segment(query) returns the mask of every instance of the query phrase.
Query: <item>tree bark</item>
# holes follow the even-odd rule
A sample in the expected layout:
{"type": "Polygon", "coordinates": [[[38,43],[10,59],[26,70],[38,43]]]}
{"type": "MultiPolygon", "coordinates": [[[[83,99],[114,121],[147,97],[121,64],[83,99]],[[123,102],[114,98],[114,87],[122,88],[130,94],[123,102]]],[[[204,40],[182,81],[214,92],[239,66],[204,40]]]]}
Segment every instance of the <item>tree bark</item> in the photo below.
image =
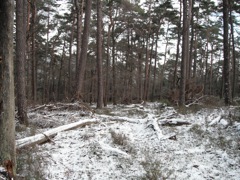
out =
{"type": "Polygon", "coordinates": [[[16,61],[17,85],[17,106],[18,112],[19,122],[28,126],[28,121],[26,109],[27,108],[26,101],[26,96],[25,75],[25,62],[26,54],[25,56],[26,50],[26,14],[24,11],[26,10],[25,7],[27,5],[26,0],[20,0],[16,1],[16,61]]]}
{"type": "Polygon", "coordinates": [[[103,83],[102,66],[102,45],[103,41],[102,34],[102,2],[103,1],[99,0],[97,2],[97,65],[98,83],[98,89],[97,104],[97,108],[102,108],[103,106],[103,83]]]}
{"type": "Polygon", "coordinates": [[[74,2],[75,4],[77,20],[77,46],[76,63],[76,80],[78,79],[79,71],[80,57],[81,53],[81,49],[82,33],[82,25],[83,11],[83,7],[84,1],[82,0],[75,0],[74,2]]]}
{"type": "Polygon", "coordinates": [[[14,20],[13,16],[14,6],[14,0],[3,0],[0,4],[0,43],[1,41],[0,48],[0,85],[1,83],[0,90],[0,166],[7,162],[11,163],[12,167],[11,172],[14,177],[16,173],[16,159],[15,136],[15,118],[14,114],[15,110],[14,95],[14,88],[13,65],[13,24],[14,20]]]}
{"type": "MultiPolygon", "coordinates": [[[[151,33],[152,21],[153,20],[149,19],[148,26],[148,30],[146,34],[146,50],[145,67],[145,73],[144,86],[143,95],[143,99],[145,102],[148,98],[148,92],[149,82],[150,68],[151,62],[149,61],[151,61],[149,52],[149,48],[151,33]]],[[[149,1],[148,11],[148,15],[150,18],[152,5],[152,0],[149,1]]]]}
{"type": "Polygon", "coordinates": [[[166,35],[165,39],[166,37],[166,42],[164,56],[164,61],[163,63],[161,72],[160,77],[160,83],[159,81],[160,85],[160,91],[159,89],[160,93],[160,101],[162,98],[163,85],[164,79],[164,75],[167,58],[167,56],[169,41],[169,36],[168,38],[169,30],[169,22],[167,25],[166,35]]]}
{"type": "Polygon", "coordinates": [[[74,26],[75,28],[74,23],[75,25],[74,17],[71,18],[73,18],[72,22],[71,33],[70,31],[71,36],[70,34],[69,50],[68,68],[68,82],[67,86],[68,86],[67,90],[68,94],[67,93],[68,98],[71,96],[72,92],[72,64],[71,66],[72,62],[72,49],[74,37],[74,26]]]}
{"type": "MultiPolygon", "coordinates": [[[[192,70],[193,64],[192,66],[193,62],[193,52],[192,54],[193,50],[193,46],[195,33],[194,32],[195,28],[194,27],[194,19],[193,21],[194,15],[194,11],[193,13],[192,11],[191,17],[191,24],[190,22],[191,28],[191,38],[190,42],[189,55],[189,64],[187,72],[188,70],[188,77],[191,78],[192,76],[192,70]]],[[[194,2],[195,3],[194,1],[196,0],[192,0],[191,10],[192,9],[193,12],[194,2]]]]}
{"type": "MultiPolygon", "coordinates": [[[[151,95],[152,93],[151,97],[151,101],[154,101],[155,99],[155,95],[156,97],[155,93],[156,89],[156,79],[157,65],[158,55],[157,57],[158,45],[159,36],[160,24],[156,33],[155,48],[154,63],[153,75],[152,90],[151,95]]],[[[161,98],[161,93],[160,96],[161,98]]]]}
{"type": "Polygon", "coordinates": [[[236,61],[235,43],[234,31],[233,18],[232,13],[232,9],[233,1],[228,1],[230,2],[229,6],[230,8],[230,12],[229,16],[230,16],[229,18],[231,30],[231,34],[232,48],[232,77],[233,75],[232,82],[232,98],[236,97],[235,96],[236,86],[236,80],[237,74],[236,76],[237,72],[236,74],[237,69],[236,64],[237,64],[236,61]]]}
{"type": "Polygon", "coordinates": [[[185,101],[186,97],[185,97],[187,73],[187,64],[189,61],[189,28],[191,17],[192,0],[183,0],[183,28],[182,53],[181,71],[180,88],[180,100],[179,98],[180,105],[185,105],[185,101]]]}
{"type": "Polygon", "coordinates": [[[35,24],[37,11],[36,4],[36,0],[32,0],[31,7],[32,5],[32,11],[31,28],[32,32],[30,33],[32,34],[31,37],[32,44],[31,48],[32,54],[31,59],[32,57],[32,75],[31,79],[32,83],[31,82],[32,87],[32,89],[31,87],[32,92],[31,94],[33,103],[35,104],[37,100],[37,71],[36,54],[36,50],[35,35],[36,37],[35,28],[35,24]]]}
{"type": "Polygon", "coordinates": [[[229,21],[229,5],[228,0],[223,0],[223,27],[224,35],[223,33],[224,39],[223,38],[224,54],[224,59],[223,72],[224,82],[223,80],[224,86],[224,99],[225,105],[229,105],[230,103],[230,87],[229,70],[229,46],[228,37],[228,33],[229,27],[228,29],[229,21]]]}
{"type": "Polygon", "coordinates": [[[63,96],[61,95],[64,93],[62,93],[64,90],[63,86],[64,84],[63,77],[62,77],[64,65],[65,57],[65,45],[66,47],[65,43],[66,43],[64,39],[63,50],[62,48],[62,53],[60,61],[60,66],[58,80],[58,91],[57,93],[58,101],[61,101],[63,96]]]}
{"type": "Polygon", "coordinates": [[[84,82],[84,78],[86,66],[87,54],[88,46],[89,34],[90,28],[91,12],[92,4],[92,0],[87,0],[86,3],[85,17],[84,24],[84,28],[82,42],[81,53],[80,60],[78,68],[79,73],[78,74],[77,87],[76,98],[78,99],[82,99],[82,91],[84,82]]]}
{"type": "Polygon", "coordinates": [[[178,63],[180,52],[179,54],[180,50],[179,45],[180,45],[181,37],[181,29],[182,13],[182,0],[180,0],[180,16],[178,22],[177,28],[178,28],[177,44],[176,47],[176,57],[174,69],[173,82],[172,86],[174,90],[175,87],[176,89],[177,77],[178,63]]]}
{"type": "Polygon", "coordinates": [[[115,63],[116,65],[115,59],[116,55],[115,54],[116,44],[116,40],[114,34],[115,36],[114,32],[115,28],[115,24],[113,22],[112,31],[111,37],[112,39],[112,97],[113,105],[116,105],[117,103],[117,96],[116,98],[117,94],[116,79],[116,67],[115,63]]]}
{"type": "Polygon", "coordinates": [[[109,15],[109,17],[110,21],[108,26],[107,43],[107,49],[106,66],[106,71],[105,86],[104,101],[104,105],[106,108],[107,104],[107,103],[109,99],[109,79],[110,71],[109,73],[110,65],[110,47],[111,35],[113,28],[114,22],[112,16],[112,2],[109,6],[109,11],[108,9],[109,15]]]}

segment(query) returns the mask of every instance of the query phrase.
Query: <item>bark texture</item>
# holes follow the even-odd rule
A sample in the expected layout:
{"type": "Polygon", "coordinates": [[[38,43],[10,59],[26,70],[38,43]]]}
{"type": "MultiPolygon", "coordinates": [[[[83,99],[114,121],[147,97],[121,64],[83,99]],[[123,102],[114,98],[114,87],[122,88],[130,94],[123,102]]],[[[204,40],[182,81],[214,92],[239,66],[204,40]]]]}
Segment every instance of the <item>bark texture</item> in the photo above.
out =
{"type": "Polygon", "coordinates": [[[87,0],[86,3],[85,18],[84,23],[84,27],[82,40],[82,44],[80,60],[78,68],[78,76],[76,98],[78,99],[82,99],[82,94],[83,84],[85,72],[87,56],[88,45],[89,37],[90,24],[91,16],[92,0],[87,0]]]}
{"type": "Polygon", "coordinates": [[[102,61],[102,40],[103,42],[102,33],[102,2],[103,1],[99,0],[97,2],[97,64],[98,82],[98,89],[97,104],[97,108],[102,108],[103,106],[103,84],[102,61]]]}
{"type": "Polygon", "coordinates": [[[228,37],[228,33],[229,27],[228,29],[229,19],[229,5],[228,0],[223,0],[223,17],[224,33],[224,37],[223,41],[224,47],[224,63],[223,67],[224,91],[224,97],[225,105],[229,105],[230,103],[230,88],[229,71],[229,48],[228,37]]]}
{"type": "Polygon", "coordinates": [[[1,86],[0,87],[0,100],[1,104],[0,113],[0,164],[3,165],[7,163],[11,165],[11,172],[13,176],[15,173],[15,167],[16,163],[15,156],[15,130],[14,111],[15,107],[14,100],[14,89],[13,66],[13,20],[14,0],[3,0],[0,4],[0,43],[1,41],[0,48],[0,59],[1,57],[0,66],[0,78],[1,76],[0,82],[1,86]]]}
{"type": "Polygon", "coordinates": [[[25,57],[26,47],[26,14],[24,11],[26,10],[24,6],[26,6],[26,0],[20,0],[16,1],[16,63],[17,67],[16,65],[17,78],[16,76],[17,82],[17,103],[18,115],[20,123],[23,124],[28,125],[28,121],[26,109],[26,99],[25,78],[25,61],[26,55],[25,57]]]}

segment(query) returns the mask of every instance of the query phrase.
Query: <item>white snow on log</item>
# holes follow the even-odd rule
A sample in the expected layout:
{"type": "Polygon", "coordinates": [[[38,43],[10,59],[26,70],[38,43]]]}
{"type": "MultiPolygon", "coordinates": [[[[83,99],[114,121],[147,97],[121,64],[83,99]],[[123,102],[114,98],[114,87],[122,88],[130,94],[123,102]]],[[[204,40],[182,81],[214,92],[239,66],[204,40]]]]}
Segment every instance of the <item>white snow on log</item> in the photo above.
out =
{"type": "Polygon", "coordinates": [[[156,118],[154,118],[153,121],[153,125],[156,132],[159,140],[161,140],[163,138],[163,134],[160,128],[159,127],[158,123],[156,118]]]}
{"type": "Polygon", "coordinates": [[[125,122],[140,124],[141,123],[139,119],[126,117],[115,116],[103,115],[99,115],[100,117],[108,119],[110,121],[127,121],[125,122]]]}
{"type": "Polygon", "coordinates": [[[219,116],[215,118],[208,124],[211,126],[216,124],[219,123],[220,119],[221,121],[221,116],[219,116]]]}
{"type": "Polygon", "coordinates": [[[92,120],[86,119],[88,120],[85,120],[69,124],[58,127],[47,131],[42,134],[38,134],[34,136],[23,138],[25,139],[16,140],[16,145],[18,149],[25,147],[29,145],[35,144],[39,144],[44,142],[48,140],[48,138],[55,136],[58,132],[70,130],[75,128],[83,126],[89,124],[93,123],[97,123],[99,121],[96,119],[90,119],[92,120]]]}
{"type": "Polygon", "coordinates": [[[153,114],[148,114],[147,120],[148,118],[148,124],[151,124],[152,125],[154,130],[156,133],[159,140],[161,140],[163,138],[163,134],[160,128],[156,118],[153,114]]]}

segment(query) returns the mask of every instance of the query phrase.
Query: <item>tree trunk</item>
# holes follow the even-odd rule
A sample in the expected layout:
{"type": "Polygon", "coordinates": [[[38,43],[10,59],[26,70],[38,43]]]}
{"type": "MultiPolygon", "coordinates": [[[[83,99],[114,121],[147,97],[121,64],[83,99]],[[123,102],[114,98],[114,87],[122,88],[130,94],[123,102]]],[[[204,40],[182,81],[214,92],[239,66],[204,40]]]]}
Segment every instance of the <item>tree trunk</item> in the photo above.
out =
{"type": "Polygon", "coordinates": [[[112,38],[111,36],[112,40],[112,97],[113,105],[116,105],[117,103],[117,96],[116,98],[117,94],[116,79],[116,68],[115,65],[116,67],[115,63],[116,65],[115,60],[115,52],[116,46],[115,48],[116,44],[115,46],[116,42],[114,34],[115,26],[113,23],[112,30],[112,38]]]}
{"type": "Polygon", "coordinates": [[[32,45],[31,49],[32,53],[31,59],[32,57],[32,80],[31,78],[32,84],[31,82],[32,87],[31,89],[32,93],[31,94],[33,103],[35,104],[37,100],[37,68],[36,57],[35,36],[35,24],[37,11],[36,4],[36,0],[33,0],[31,4],[32,8],[32,14],[31,27],[32,33],[31,31],[32,36],[31,37],[32,45]]]}
{"type": "Polygon", "coordinates": [[[81,62],[79,62],[78,71],[79,71],[78,75],[77,86],[76,98],[78,99],[82,99],[82,91],[84,82],[84,78],[86,66],[87,56],[88,44],[89,36],[90,24],[91,16],[92,0],[87,0],[85,8],[86,8],[85,13],[84,27],[81,50],[81,54],[80,58],[81,62]]]}
{"type": "MultiPolygon", "coordinates": [[[[76,10],[77,22],[77,46],[76,63],[76,80],[78,80],[79,70],[80,59],[81,51],[82,32],[82,23],[83,13],[83,9],[84,1],[82,0],[75,0],[74,2],[76,10]]],[[[77,81],[76,83],[78,83],[77,81]]]]}
{"type": "Polygon", "coordinates": [[[98,84],[97,108],[102,108],[103,106],[103,83],[102,66],[102,45],[103,41],[102,34],[102,2],[101,0],[97,0],[97,67],[98,81],[97,85],[98,84]]]}
{"type": "Polygon", "coordinates": [[[168,22],[166,35],[165,39],[166,37],[166,42],[164,56],[164,61],[163,63],[161,72],[160,77],[160,101],[162,98],[162,92],[164,79],[165,65],[166,67],[167,56],[169,41],[168,32],[169,34],[169,24],[168,22]]]}
{"type": "Polygon", "coordinates": [[[232,10],[233,1],[229,1],[230,13],[229,22],[230,20],[231,33],[232,49],[232,77],[233,75],[232,82],[232,98],[236,97],[235,96],[236,86],[236,76],[237,78],[236,72],[237,68],[236,67],[236,60],[235,45],[234,29],[233,23],[232,10]]]}
{"type": "Polygon", "coordinates": [[[73,16],[72,19],[73,17],[71,30],[70,35],[71,33],[70,37],[69,48],[69,53],[68,68],[68,80],[67,89],[68,95],[67,93],[68,98],[70,98],[72,94],[72,64],[71,66],[72,62],[72,49],[74,37],[74,27],[75,23],[74,18],[73,16]]]}
{"type": "Polygon", "coordinates": [[[114,23],[112,17],[112,2],[109,7],[109,12],[108,10],[109,14],[110,24],[108,26],[107,43],[107,49],[106,66],[106,71],[105,86],[104,103],[105,108],[107,105],[107,103],[109,99],[109,71],[110,67],[109,69],[110,59],[110,45],[112,29],[114,23]]]}
{"type": "Polygon", "coordinates": [[[25,57],[26,49],[26,12],[23,12],[28,9],[25,9],[26,5],[27,5],[26,0],[19,0],[17,1],[16,2],[16,60],[17,88],[17,106],[18,112],[19,122],[28,126],[28,122],[26,108],[26,100],[25,71],[25,61],[26,55],[25,57]]]}
{"type": "Polygon", "coordinates": [[[13,65],[13,26],[14,18],[13,20],[14,8],[14,0],[3,0],[0,4],[0,43],[1,41],[0,48],[0,107],[0,165],[3,165],[8,162],[11,166],[10,170],[11,176],[15,176],[16,172],[16,158],[15,137],[15,119],[14,115],[15,110],[14,95],[14,88],[13,65]]]}
{"type": "Polygon", "coordinates": [[[210,69],[209,80],[209,95],[213,95],[213,90],[212,92],[213,86],[213,58],[214,60],[213,55],[213,43],[211,46],[211,52],[212,50],[211,57],[210,69]]]}
{"type": "Polygon", "coordinates": [[[192,10],[191,12],[192,4],[192,0],[183,0],[183,27],[182,46],[182,55],[181,70],[180,89],[180,100],[179,98],[180,105],[185,105],[185,101],[186,97],[185,98],[186,90],[187,71],[187,64],[189,61],[189,28],[191,20],[191,16],[192,10]]]}
{"type": "Polygon", "coordinates": [[[229,46],[228,37],[229,13],[229,5],[228,0],[223,0],[223,25],[224,37],[223,41],[224,51],[224,59],[223,72],[224,82],[223,80],[224,86],[224,97],[225,105],[229,105],[230,103],[230,87],[229,70],[229,46]]]}
{"type": "Polygon", "coordinates": [[[64,65],[65,57],[65,39],[64,42],[62,51],[62,55],[60,61],[60,66],[58,80],[58,94],[57,92],[58,101],[61,101],[63,96],[60,96],[64,93],[62,93],[64,90],[63,86],[64,82],[63,83],[62,73],[64,65]]]}
{"type": "MultiPolygon", "coordinates": [[[[155,100],[155,96],[157,95],[155,95],[156,87],[156,80],[157,64],[158,57],[157,55],[158,51],[157,53],[158,49],[158,45],[159,33],[160,27],[159,25],[158,31],[156,33],[155,48],[154,62],[153,77],[152,91],[151,94],[152,94],[151,97],[151,101],[154,101],[155,100]]],[[[161,93],[160,96],[161,98],[161,93]]]]}
{"type": "MultiPolygon", "coordinates": [[[[193,52],[192,54],[193,50],[194,36],[195,35],[194,32],[195,28],[194,30],[194,22],[193,17],[194,19],[194,14],[192,11],[191,22],[191,38],[190,42],[189,57],[189,64],[187,72],[188,70],[188,78],[191,78],[192,76],[192,70],[193,64],[192,66],[193,62],[193,52]]],[[[193,12],[194,3],[195,3],[194,1],[196,0],[192,0],[192,4],[191,8],[193,12]]]]}
{"type": "MultiPolygon", "coordinates": [[[[197,53],[198,39],[196,33],[197,35],[196,28],[195,30],[194,42],[193,47],[194,51],[193,52],[193,76],[192,74],[194,80],[195,78],[196,80],[197,63],[197,53]]],[[[197,21],[196,19],[197,22],[196,23],[198,24],[198,18],[199,14],[197,14],[200,12],[195,12],[197,13],[196,15],[197,21]]]]}
{"type": "MultiPolygon", "coordinates": [[[[204,53],[205,63],[205,74],[203,75],[204,77],[204,87],[207,87],[208,77],[209,79],[208,75],[209,71],[208,68],[209,70],[208,65],[209,50],[208,46],[209,48],[209,30],[207,30],[206,37],[207,35],[206,40],[207,40],[204,52],[206,53],[204,53]]],[[[204,89],[204,94],[208,94],[207,90],[209,89],[205,88],[204,89]]],[[[204,73],[204,70],[203,71],[204,73]]]]}
{"type": "MultiPolygon", "coordinates": [[[[145,75],[144,84],[143,99],[145,102],[148,98],[148,94],[149,80],[150,67],[149,66],[151,65],[150,61],[151,61],[150,59],[149,48],[151,33],[152,21],[153,20],[149,19],[148,25],[148,29],[146,35],[146,50],[145,67],[145,75]]],[[[148,12],[148,13],[149,18],[151,14],[152,4],[152,0],[149,1],[148,12]]]]}
{"type": "Polygon", "coordinates": [[[143,98],[142,87],[142,55],[141,51],[142,52],[141,50],[144,48],[139,47],[140,52],[139,50],[138,55],[138,74],[137,72],[138,76],[138,101],[141,102],[143,98]]]}
{"type": "Polygon", "coordinates": [[[186,66],[188,54],[188,48],[187,50],[189,40],[187,35],[188,35],[189,28],[188,25],[188,5],[187,0],[183,0],[183,27],[182,44],[182,53],[181,70],[180,88],[180,100],[179,98],[180,105],[185,105],[185,95],[186,77],[186,66]]]}
{"type": "Polygon", "coordinates": [[[172,86],[174,90],[175,86],[176,88],[177,78],[178,62],[179,57],[180,53],[179,54],[180,49],[179,47],[181,39],[181,28],[182,12],[182,4],[181,0],[180,1],[180,16],[178,22],[178,34],[177,38],[176,57],[174,69],[173,82],[172,86]]]}

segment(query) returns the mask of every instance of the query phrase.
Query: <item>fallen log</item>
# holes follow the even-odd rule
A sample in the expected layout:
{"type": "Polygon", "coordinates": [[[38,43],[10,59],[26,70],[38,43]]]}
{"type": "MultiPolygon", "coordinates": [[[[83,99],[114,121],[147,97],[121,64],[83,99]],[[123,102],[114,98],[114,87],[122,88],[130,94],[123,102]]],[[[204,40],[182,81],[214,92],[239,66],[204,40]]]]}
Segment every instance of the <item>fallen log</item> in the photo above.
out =
{"type": "Polygon", "coordinates": [[[160,141],[163,137],[163,135],[162,131],[159,126],[157,120],[154,116],[150,115],[148,115],[147,126],[147,127],[151,127],[153,129],[157,136],[160,141]]]}
{"type": "Polygon", "coordinates": [[[179,126],[186,125],[190,125],[191,123],[185,120],[179,119],[169,119],[167,120],[160,120],[159,123],[160,125],[165,126],[179,126]]]}
{"type": "Polygon", "coordinates": [[[64,131],[66,131],[74,129],[85,126],[91,124],[97,123],[99,121],[96,119],[92,119],[94,120],[85,120],[69,124],[65,125],[52,129],[49,130],[43,133],[28,137],[22,139],[16,140],[16,145],[17,149],[20,149],[25,147],[32,146],[38,144],[45,143],[43,142],[49,141],[50,138],[54,137],[58,133],[64,131]]]}
{"type": "Polygon", "coordinates": [[[173,140],[177,140],[176,134],[174,133],[172,133],[164,135],[162,132],[156,119],[153,119],[152,123],[147,126],[147,127],[151,127],[156,133],[157,136],[159,140],[164,140],[168,139],[173,140]]]}
{"type": "Polygon", "coordinates": [[[57,111],[70,110],[78,111],[79,110],[87,112],[92,112],[90,113],[94,114],[94,110],[86,103],[80,102],[77,102],[73,103],[61,103],[49,104],[45,104],[34,108],[29,110],[29,112],[34,112],[40,110],[56,111],[57,109],[57,111]]]}

